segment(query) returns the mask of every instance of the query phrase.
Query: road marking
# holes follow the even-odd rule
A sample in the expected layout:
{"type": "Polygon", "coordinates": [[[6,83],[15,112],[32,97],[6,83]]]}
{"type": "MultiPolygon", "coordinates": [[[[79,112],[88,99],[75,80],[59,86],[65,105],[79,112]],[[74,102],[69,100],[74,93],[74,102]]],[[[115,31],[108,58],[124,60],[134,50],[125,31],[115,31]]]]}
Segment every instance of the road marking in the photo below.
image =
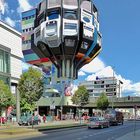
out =
{"type": "Polygon", "coordinates": [[[78,138],[76,139],[81,140],[83,138],[78,138]]]}
{"type": "MultiPolygon", "coordinates": [[[[94,133],[94,135],[98,135],[103,133],[112,132],[112,131],[120,129],[121,128],[119,127],[120,128],[116,128],[104,131],[100,132],[94,133]]],[[[123,128],[123,129],[129,127],[127,126],[124,127],[120,127],[123,128]]]]}
{"type": "Polygon", "coordinates": [[[82,138],[86,139],[89,137],[87,136],[85,136],[82,138]]]}

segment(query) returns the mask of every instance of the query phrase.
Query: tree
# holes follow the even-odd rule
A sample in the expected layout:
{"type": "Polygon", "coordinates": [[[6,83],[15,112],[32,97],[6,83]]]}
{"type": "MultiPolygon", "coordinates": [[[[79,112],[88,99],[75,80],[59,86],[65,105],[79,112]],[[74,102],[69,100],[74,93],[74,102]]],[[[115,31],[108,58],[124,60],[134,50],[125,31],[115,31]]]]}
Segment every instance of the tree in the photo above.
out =
{"type": "Polygon", "coordinates": [[[15,106],[15,98],[13,94],[11,92],[9,87],[7,86],[9,85],[4,84],[4,83],[1,79],[0,82],[0,116],[2,112],[1,113],[2,109],[5,109],[10,106],[15,106]]]}
{"type": "Polygon", "coordinates": [[[102,93],[98,99],[97,100],[96,104],[98,109],[101,109],[102,111],[107,109],[109,105],[109,102],[107,97],[105,93],[102,93]]]}
{"type": "Polygon", "coordinates": [[[72,100],[73,104],[75,104],[79,106],[80,107],[84,106],[84,105],[88,104],[89,98],[89,94],[86,88],[84,87],[86,86],[79,86],[78,90],[76,91],[71,100],[72,100]]]}
{"type": "Polygon", "coordinates": [[[35,107],[36,100],[37,102],[43,93],[43,78],[42,73],[38,70],[31,67],[30,67],[27,72],[25,72],[22,74],[20,79],[19,82],[18,88],[20,95],[21,101],[20,99],[21,111],[25,112],[26,111],[32,111],[36,108],[35,107]]]}
{"type": "Polygon", "coordinates": [[[87,104],[88,104],[89,98],[89,94],[86,88],[84,87],[86,86],[79,86],[78,90],[76,91],[71,100],[72,100],[73,104],[74,104],[78,105],[79,109],[78,113],[79,111],[80,123],[81,125],[81,113],[80,108],[83,108],[81,107],[87,104]]]}

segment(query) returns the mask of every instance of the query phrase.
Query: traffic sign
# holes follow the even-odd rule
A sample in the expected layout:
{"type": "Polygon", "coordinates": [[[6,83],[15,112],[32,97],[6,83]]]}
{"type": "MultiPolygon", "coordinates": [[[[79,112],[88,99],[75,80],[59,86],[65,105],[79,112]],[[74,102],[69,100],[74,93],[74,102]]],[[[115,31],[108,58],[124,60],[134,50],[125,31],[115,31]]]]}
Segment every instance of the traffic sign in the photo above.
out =
{"type": "Polygon", "coordinates": [[[50,105],[50,110],[54,110],[55,109],[55,105],[50,105]]]}

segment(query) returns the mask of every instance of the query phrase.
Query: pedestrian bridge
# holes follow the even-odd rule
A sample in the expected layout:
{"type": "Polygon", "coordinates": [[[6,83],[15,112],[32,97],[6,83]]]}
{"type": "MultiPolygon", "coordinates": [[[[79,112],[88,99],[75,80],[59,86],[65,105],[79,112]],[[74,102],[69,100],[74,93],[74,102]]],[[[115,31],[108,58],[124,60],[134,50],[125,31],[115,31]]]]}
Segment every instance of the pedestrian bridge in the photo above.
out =
{"type": "MultiPolygon", "coordinates": [[[[112,107],[112,104],[114,108],[133,108],[135,106],[140,107],[140,97],[129,97],[131,98],[125,97],[117,98],[113,97],[115,98],[109,98],[109,107],[112,107]]],[[[97,98],[90,98],[88,106],[87,104],[86,107],[92,107],[96,108],[96,104],[97,98]]]]}
{"type": "MultiPolygon", "coordinates": [[[[112,107],[112,103],[114,108],[134,108],[132,107],[136,106],[140,108],[140,97],[130,97],[130,99],[127,98],[129,97],[124,97],[118,98],[114,97],[113,99],[111,98],[109,98],[109,107],[112,107]]],[[[72,107],[77,106],[73,104],[71,100],[71,97],[68,97],[64,96],[62,97],[51,97],[47,98],[41,97],[41,99],[37,102],[37,106],[48,106],[52,105],[57,106],[68,106],[66,107],[74,106],[72,107]]],[[[93,97],[90,97],[89,102],[86,106],[83,107],[87,107],[94,108],[98,107],[96,105],[97,98],[93,97]]]]}

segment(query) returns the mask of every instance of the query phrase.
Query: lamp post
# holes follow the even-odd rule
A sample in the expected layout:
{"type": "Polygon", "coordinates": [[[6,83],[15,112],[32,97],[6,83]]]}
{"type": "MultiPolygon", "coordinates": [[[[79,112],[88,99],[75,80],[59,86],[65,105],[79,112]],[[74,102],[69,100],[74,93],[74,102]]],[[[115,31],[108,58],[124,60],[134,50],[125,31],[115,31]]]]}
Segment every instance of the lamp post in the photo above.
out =
{"type": "Polygon", "coordinates": [[[114,86],[115,88],[114,83],[115,85],[114,79],[115,81],[114,72],[114,67],[112,67],[113,73],[113,86],[112,99],[112,110],[114,107],[114,86]]]}

